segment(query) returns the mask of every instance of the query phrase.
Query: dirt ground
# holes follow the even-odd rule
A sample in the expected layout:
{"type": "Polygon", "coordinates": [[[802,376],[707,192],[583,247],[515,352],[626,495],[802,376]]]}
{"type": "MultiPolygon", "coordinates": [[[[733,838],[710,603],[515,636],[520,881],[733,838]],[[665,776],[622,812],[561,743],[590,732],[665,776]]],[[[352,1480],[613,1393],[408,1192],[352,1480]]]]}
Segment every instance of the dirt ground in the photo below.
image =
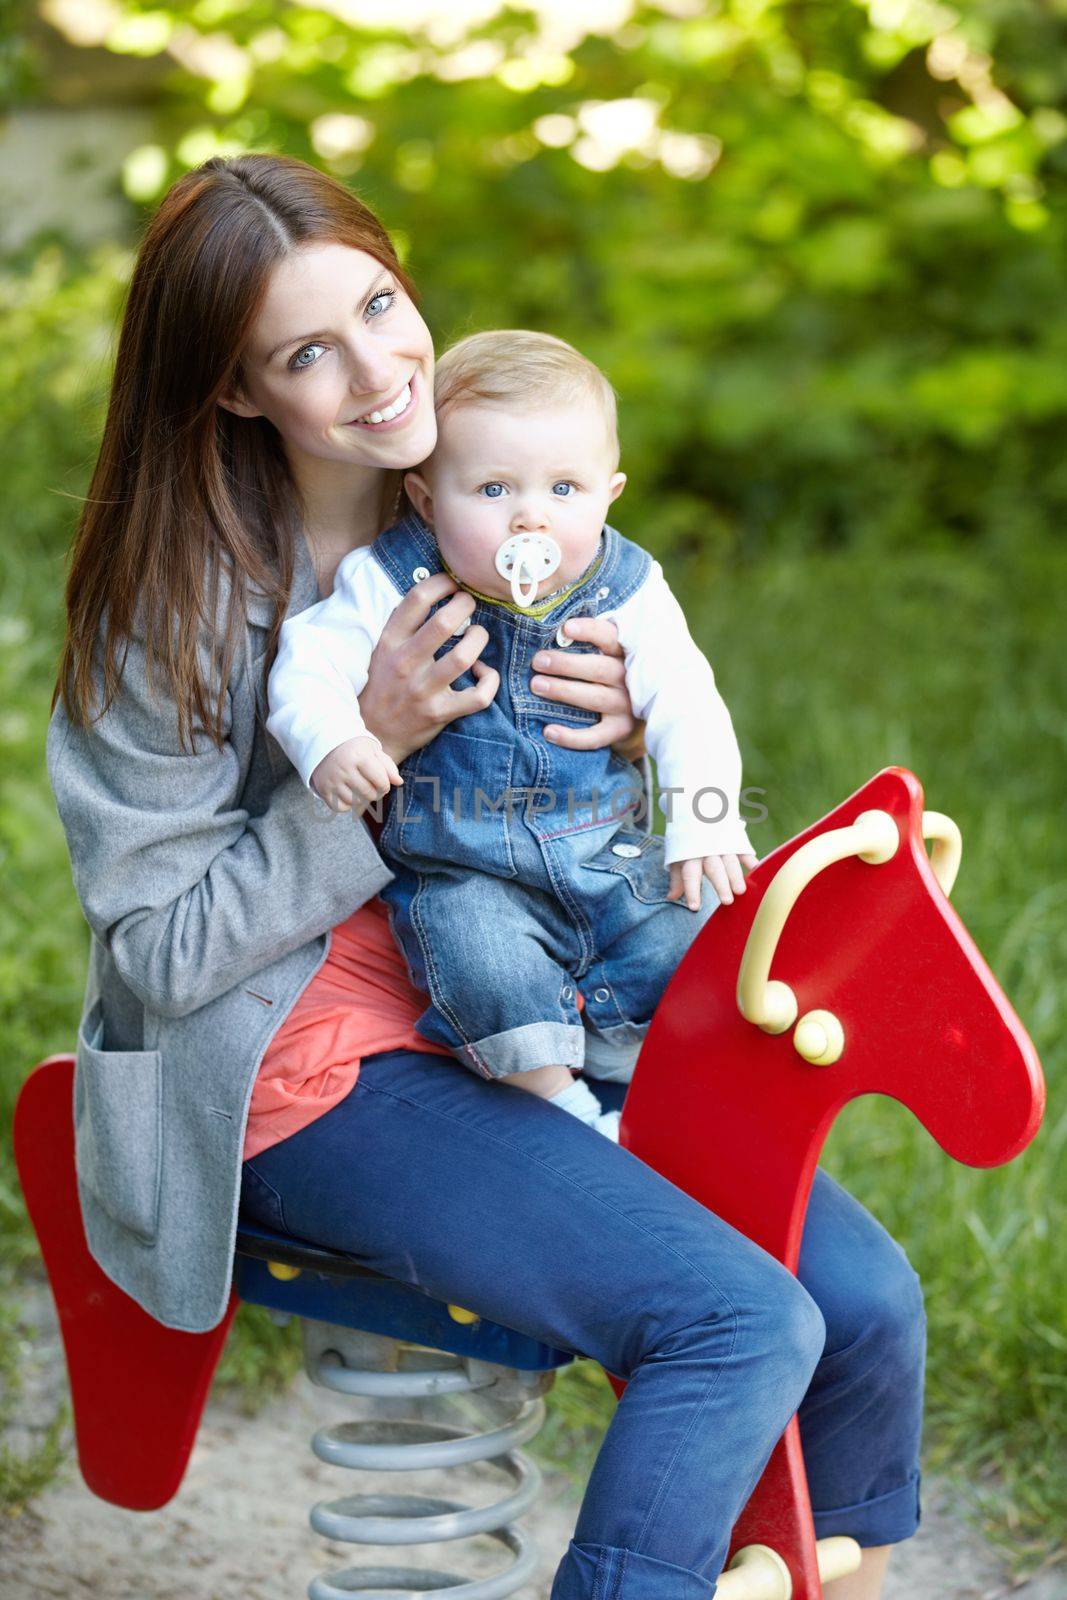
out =
{"type": "MultiPolygon", "coordinates": [[[[92,1595],[98,1600],[299,1600],[313,1575],[358,1561],[388,1563],[388,1552],[331,1544],[308,1528],[307,1514],[313,1502],[349,1493],[393,1493],[411,1490],[483,1505],[503,1492],[501,1476],[486,1467],[416,1475],[350,1473],[318,1462],[309,1449],[311,1433],[326,1423],[351,1418],[358,1403],[315,1387],[301,1374],[291,1392],[249,1419],[230,1398],[210,1401],[182,1489],[169,1506],[150,1514],[123,1511],[92,1497],[83,1486],[73,1455],[30,1509],[0,1520],[0,1594],[4,1600],[25,1600],[92,1595]]],[[[1014,1589],[1001,1561],[962,1517],[946,1486],[926,1476],[923,1488],[923,1522],[918,1536],[895,1551],[883,1600],[1067,1600],[1067,1566],[1058,1566],[1014,1589]]],[[[52,1414],[66,1382],[51,1300],[42,1287],[26,1318],[34,1333],[25,1353],[25,1387],[9,1447],[24,1448],[52,1414]]],[[[573,1529],[578,1503],[564,1475],[547,1468],[541,1498],[521,1524],[541,1548],[537,1577],[520,1592],[519,1600],[547,1600],[554,1571],[573,1529]]],[[[484,1576],[504,1565],[504,1551],[484,1537],[464,1543],[430,1545],[392,1561],[454,1570],[467,1577],[484,1576]]]]}

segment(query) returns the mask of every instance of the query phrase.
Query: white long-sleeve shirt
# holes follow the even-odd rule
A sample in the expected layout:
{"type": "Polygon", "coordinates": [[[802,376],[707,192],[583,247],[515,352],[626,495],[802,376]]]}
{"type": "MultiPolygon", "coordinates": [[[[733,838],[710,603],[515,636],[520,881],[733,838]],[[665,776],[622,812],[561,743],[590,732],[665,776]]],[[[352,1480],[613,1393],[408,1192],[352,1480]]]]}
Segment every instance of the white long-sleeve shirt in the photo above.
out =
{"type": "MultiPolygon", "coordinates": [[[[618,607],[598,613],[615,621],[624,655],[626,684],[635,716],[646,721],[645,743],[656,764],[666,822],[666,862],[752,850],[739,810],[741,758],[729,712],[717,688],[711,666],[692,639],[681,607],[668,586],[659,562],[654,560],[645,582],[618,607]]],[[[267,730],[283,748],[313,794],[310,778],[321,761],[344,741],[368,734],[357,699],[366,684],[371,654],[391,614],[403,597],[368,545],[351,551],[338,566],[331,595],[283,622],[277,656],[269,677],[267,730]]]]}

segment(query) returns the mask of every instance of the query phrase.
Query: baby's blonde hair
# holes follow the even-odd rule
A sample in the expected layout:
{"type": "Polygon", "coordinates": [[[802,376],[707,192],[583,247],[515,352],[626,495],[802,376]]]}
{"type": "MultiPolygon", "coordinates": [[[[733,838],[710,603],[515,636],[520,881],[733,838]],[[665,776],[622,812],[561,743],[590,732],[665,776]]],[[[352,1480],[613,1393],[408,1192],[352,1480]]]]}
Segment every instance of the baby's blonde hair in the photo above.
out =
{"type": "Polygon", "coordinates": [[[521,329],[496,329],[469,335],[447,349],[435,363],[434,406],[439,418],[456,406],[478,402],[529,407],[533,404],[589,399],[600,406],[618,460],[617,399],[612,385],[596,365],[567,342],[544,332],[521,329]]]}

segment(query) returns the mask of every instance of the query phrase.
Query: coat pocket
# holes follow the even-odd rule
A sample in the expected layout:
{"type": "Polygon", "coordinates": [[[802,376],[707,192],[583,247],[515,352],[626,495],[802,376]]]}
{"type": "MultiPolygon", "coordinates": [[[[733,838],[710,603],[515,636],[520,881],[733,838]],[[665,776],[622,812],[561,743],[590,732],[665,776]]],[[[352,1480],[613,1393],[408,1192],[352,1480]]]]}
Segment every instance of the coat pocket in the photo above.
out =
{"type": "Polygon", "coordinates": [[[74,1102],[76,1162],[79,1179],[113,1220],[150,1243],[158,1230],[161,1171],[162,1074],[160,1050],[117,1050],[104,1047],[102,1006],[98,999],[90,1008],[78,1029],[74,1102]]]}
{"type": "Polygon", "coordinates": [[[668,869],[664,862],[665,844],[661,836],[646,834],[624,827],[605,845],[581,864],[585,869],[607,872],[626,878],[636,899],[647,904],[666,903],[670,885],[668,869]]]}

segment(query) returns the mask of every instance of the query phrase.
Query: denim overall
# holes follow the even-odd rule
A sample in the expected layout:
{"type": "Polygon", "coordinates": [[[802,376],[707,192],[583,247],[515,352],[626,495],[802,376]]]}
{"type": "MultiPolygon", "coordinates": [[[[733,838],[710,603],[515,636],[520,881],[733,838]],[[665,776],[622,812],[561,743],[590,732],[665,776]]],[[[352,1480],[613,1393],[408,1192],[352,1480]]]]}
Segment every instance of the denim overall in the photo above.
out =
{"type": "MultiPolygon", "coordinates": [[[[416,1023],[421,1035],[445,1045],[478,1073],[490,1079],[550,1064],[587,1069],[592,1076],[628,1080],[655,1007],[683,954],[719,901],[706,881],[699,912],[666,899],[669,883],[663,839],[640,830],[635,819],[645,800],[639,770],[608,748],[582,752],[556,746],[542,736],[545,723],[592,724],[598,714],[542,698],[530,689],[534,653],[561,645],[563,621],[618,607],[641,587],[652,565],[647,552],[605,525],[597,554],[582,581],[539,618],[478,598],[470,622],[484,625],[489,639],[479,659],[498,670],[501,686],[489,707],[457,719],[401,765],[403,787],[393,791],[379,845],[396,878],[381,891],[413,981],[433,1002],[416,1023]]],[[[444,568],[433,533],[412,512],[376,539],[373,552],[400,593],[444,568]]],[[[455,680],[457,690],[477,682],[469,671],[455,680]]],[[[573,641],[576,652],[595,648],[573,641]]]]}

